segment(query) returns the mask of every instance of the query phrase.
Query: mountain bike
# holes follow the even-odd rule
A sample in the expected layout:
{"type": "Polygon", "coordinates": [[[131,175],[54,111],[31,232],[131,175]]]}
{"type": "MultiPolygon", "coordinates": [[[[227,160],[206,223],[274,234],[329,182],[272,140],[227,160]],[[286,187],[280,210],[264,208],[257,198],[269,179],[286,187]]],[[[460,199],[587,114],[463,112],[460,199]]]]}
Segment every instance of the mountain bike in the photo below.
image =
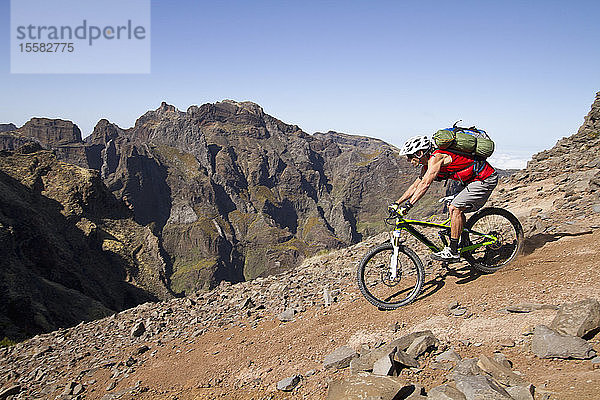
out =
{"type": "MultiPolygon", "coordinates": [[[[359,263],[357,273],[358,286],[361,292],[369,302],[381,309],[391,310],[412,303],[421,293],[425,278],[425,273],[422,261],[415,252],[404,244],[401,233],[406,232],[425,245],[432,253],[441,251],[443,247],[448,245],[450,236],[450,218],[441,223],[427,221],[406,219],[395,211],[390,211],[390,215],[385,219],[386,223],[395,227],[390,236],[390,240],[370,249],[359,263]],[[437,228],[441,247],[423,234],[415,227],[437,228]]],[[[519,253],[523,244],[523,229],[518,219],[510,212],[502,208],[488,207],[480,210],[469,217],[464,226],[459,245],[459,252],[475,271],[486,274],[495,272],[512,261],[519,253]]],[[[442,198],[448,202],[452,199],[442,198]]]]}

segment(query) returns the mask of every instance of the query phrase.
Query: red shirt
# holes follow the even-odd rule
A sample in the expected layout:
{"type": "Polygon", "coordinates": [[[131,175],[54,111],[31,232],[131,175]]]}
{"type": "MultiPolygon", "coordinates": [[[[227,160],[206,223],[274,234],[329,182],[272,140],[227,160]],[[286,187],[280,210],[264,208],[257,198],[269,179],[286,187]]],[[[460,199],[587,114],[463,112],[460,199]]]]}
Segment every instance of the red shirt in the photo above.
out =
{"type": "Polygon", "coordinates": [[[432,156],[438,153],[450,155],[453,161],[449,164],[441,167],[437,177],[439,179],[452,179],[467,184],[475,180],[483,181],[494,173],[495,169],[486,161],[483,161],[483,167],[480,162],[476,162],[474,158],[445,150],[437,149],[432,154],[432,156]],[[479,173],[477,173],[476,167],[480,168],[479,173]]]}

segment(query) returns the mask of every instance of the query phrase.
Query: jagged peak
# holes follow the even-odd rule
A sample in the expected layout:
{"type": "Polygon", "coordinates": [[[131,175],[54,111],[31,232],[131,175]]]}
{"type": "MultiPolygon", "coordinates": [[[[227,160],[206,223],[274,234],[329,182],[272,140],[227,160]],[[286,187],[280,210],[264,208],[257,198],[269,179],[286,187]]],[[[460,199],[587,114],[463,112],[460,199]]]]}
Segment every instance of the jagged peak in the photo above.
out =
{"type": "Polygon", "coordinates": [[[240,102],[230,99],[226,99],[216,103],[215,102],[215,106],[224,105],[229,105],[234,106],[238,111],[244,111],[261,116],[265,114],[262,107],[256,103],[249,101],[244,101],[240,102]]]}
{"type": "Polygon", "coordinates": [[[7,132],[14,131],[18,128],[12,123],[0,123],[0,132],[7,132]]]}
{"type": "Polygon", "coordinates": [[[170,105],[164,101],[162,101],[160,107],[155,110],[156,112],[165,113],[176,113],[180,112],[174,105],[170,105]]]}
{"type": "Polygon", "coordinates": [[[215,108],[229,114],[233,115],[246,113],[254,115],[260,118],[264,118],[266,115],[262,107],[256,103],[249,101],[237,101],[228,99],[227,99],[213,103],[205,103],[200,106],[196,105],[190,105],[184,113],[174,106],[163,101],[158,109],[145,113],[155,114],[157,113],[162,115],[167,114],[185,114],[192,116],[215,108]]]}
{"type": "Polygon", "coordinates": [[[101,118],[97,123],[95,127],[100,127],[112,125],[115,126],[115,124],[111,123],[108,119],[104,118],[101,118]]]}
{"type": "Polygon", "coordinates": [[[112,139],[118,137],[124,130],[117,125],[104,118],[103,118],[98,121],[92,133],[86,140],[87,142],[96,143],[105,143],[112,139]]]}

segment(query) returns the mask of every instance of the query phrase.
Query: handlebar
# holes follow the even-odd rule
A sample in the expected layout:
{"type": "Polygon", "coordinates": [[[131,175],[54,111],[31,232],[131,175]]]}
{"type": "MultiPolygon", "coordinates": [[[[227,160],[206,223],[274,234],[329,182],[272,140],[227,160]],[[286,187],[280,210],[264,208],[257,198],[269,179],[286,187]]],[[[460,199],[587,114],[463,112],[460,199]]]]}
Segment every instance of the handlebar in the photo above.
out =
{"type": "Polygon", "coordinates": [[[389,210],[389,215],[384,220],[387,225],[395,226],[396,224],[396,220],[399,219],[404,219],[404,216],[399,213],[398,212],[393,210],[389,210]]]}

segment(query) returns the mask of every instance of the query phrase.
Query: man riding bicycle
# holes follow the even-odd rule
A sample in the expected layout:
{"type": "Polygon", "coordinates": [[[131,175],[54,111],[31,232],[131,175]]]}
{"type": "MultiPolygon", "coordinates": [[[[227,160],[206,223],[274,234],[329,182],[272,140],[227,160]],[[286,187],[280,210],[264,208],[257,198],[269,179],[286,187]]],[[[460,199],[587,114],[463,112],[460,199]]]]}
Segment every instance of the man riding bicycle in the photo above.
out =
{"type": "Polygon", "coordinates": [[[480,161],[468,155],[458,154],[449,150],[436,149],[430,139],[425,136],[416,136],[409,139],[404,145],[399,154],[407,156],[412,165],[422,167],[420,176],[391,207],[395,208],[401,215],[405,215],[426,192],[434,180],[442,180],[451,179],[461,182],[465,188],[459,192],[449,205],[451,224],[450,246],[446,246],[443,250],[431,255],[434,260],[448,262],[456,262],[460,260],[458,245],[460,237],[466,218],[464,213],[478,210],[486,203],[498,182],[498,177],[494,168],[486,161],[480,161]]]}

